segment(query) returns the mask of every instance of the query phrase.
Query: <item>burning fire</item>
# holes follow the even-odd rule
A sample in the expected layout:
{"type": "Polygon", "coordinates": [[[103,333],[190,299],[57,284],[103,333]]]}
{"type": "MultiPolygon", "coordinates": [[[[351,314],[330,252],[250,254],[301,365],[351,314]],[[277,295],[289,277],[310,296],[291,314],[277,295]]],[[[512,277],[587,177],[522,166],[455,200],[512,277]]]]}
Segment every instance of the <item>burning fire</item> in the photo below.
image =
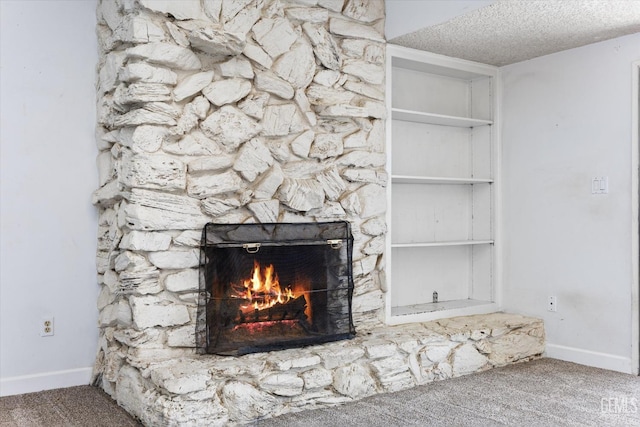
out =
{"type": "Polygon", "coordinates": [[[243,297],[250,303],[240,307],[243,312],[254,310],[261,310],[269,308],[279,303],[283,304],[296,297],[290,287],[281,288],[278,276],[272,264],[262,268],[258,261],[254,261],[254,267],[250,278],[243,281],[244,293],[243,297]]]}

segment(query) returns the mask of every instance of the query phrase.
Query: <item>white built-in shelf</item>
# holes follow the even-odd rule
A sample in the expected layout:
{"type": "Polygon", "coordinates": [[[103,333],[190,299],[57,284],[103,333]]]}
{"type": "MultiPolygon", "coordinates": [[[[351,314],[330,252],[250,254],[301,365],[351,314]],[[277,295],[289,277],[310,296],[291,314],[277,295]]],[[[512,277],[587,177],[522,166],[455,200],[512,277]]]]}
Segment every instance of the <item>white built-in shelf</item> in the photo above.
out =
{"type": "Polygon", "coordinates": [[[392,183],[407,184],[481,184],[492,183],[493,179],[471,178],[458,178],[442,177],[420,176],[398,175],[392,175],[391,177],[392,183]]]}
{"type": "Polygon", "coordinates": [[[392,243],[391,246],[393,248],[407,248],[430,247],[457,246],[476,245],[494,244],[494,240],[460,240],[458,241],[452,241],[430,242],[424,242],[402,243],[392,243]]]}
{"type": "Polygon", "coordinates": [[[404,316],[449,310],[462,309],[479,306],[493,305],[492,301],[484,301],[469,299],[462,299],[460,300],[453,300],[434,303],[428,303],[402,306],[398,307],[392,307],[391,311],[391,315],[395,317],[400,316],[404,316]]]}
{"type": "Polygon", "coordinates": [[[468,128],[480,126],[484,126],[493,124],[493,120],[487,120],[438,114],[415,111],[396,108],[392,108],[392,119],[397,120],[415,122],[429,124],[468,128]]]}

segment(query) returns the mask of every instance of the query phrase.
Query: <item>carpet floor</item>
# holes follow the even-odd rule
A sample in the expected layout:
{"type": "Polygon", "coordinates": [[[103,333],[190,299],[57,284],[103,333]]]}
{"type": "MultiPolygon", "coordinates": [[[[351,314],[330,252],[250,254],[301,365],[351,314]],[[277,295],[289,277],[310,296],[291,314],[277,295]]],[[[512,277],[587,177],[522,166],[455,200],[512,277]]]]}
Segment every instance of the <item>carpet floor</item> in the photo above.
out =
{"type": "MultiPolygon", "coordinates": [[[[256,422],[251,425],[262,427],[319,427],[342,426],[346,427],[447,426],[640,426],[640,377],[545,358],[448,380],[436,382],[395,393],[378,395],[337,407],[305,411],[256,422]]],[[[81,386],[0,398],[0,427],[63,427],[140,426],[137,422],[113,402],[110,397],[95,387],[81,386]]]]}

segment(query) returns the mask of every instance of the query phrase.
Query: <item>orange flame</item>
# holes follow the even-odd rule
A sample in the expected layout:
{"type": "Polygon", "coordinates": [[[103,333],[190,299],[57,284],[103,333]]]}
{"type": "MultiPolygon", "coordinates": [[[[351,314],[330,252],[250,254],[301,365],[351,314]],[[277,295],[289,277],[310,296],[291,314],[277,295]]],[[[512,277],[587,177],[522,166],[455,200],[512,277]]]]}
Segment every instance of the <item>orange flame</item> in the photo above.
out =
{"type": "Polygon", "coordinates": [[[279,282],[279,278],[272,264],[262,268],[258,262],[254,260],[254,267],[250,278],[243,281],[245,292],[244,298],[250,302],[240,308],[245,312],[252,310],[262,310],[272,307],[278,303],[285,303],[296,297],[289,286],[282,289],[279,282]]]}

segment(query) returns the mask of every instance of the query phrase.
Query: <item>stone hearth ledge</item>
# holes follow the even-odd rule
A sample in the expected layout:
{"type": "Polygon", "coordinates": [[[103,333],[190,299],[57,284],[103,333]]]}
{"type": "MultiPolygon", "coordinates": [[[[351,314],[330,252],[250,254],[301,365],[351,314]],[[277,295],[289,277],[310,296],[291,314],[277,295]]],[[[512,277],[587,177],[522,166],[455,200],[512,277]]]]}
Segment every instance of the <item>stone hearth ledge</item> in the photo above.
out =
{"type": "MultiPolygon", "coordinates": [[[[120,405],[148,426],[222,426],[243,424],[288,413],[337,405],[380,393],[395,392],[433,381],[451,378],[540,357],[544,351],[545,341],[544,324],[540,319],[505,313],[494,313],[485,315],[464,316],[414,324],[380,327],[358,335],[354,339],[294,349],[234,357],[210,355],[195,355],[171,359],[154,358],[144,351],[139,355],[134,351],[126,355],[130,365],[120,368],[114,390],[109,390],[120,405]]],[[[102,372],[107,366],[96,366],[96,372],[102,372]]]]}

